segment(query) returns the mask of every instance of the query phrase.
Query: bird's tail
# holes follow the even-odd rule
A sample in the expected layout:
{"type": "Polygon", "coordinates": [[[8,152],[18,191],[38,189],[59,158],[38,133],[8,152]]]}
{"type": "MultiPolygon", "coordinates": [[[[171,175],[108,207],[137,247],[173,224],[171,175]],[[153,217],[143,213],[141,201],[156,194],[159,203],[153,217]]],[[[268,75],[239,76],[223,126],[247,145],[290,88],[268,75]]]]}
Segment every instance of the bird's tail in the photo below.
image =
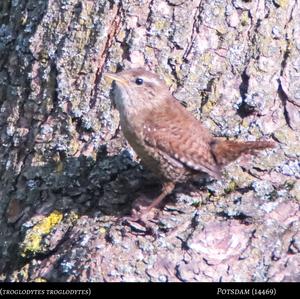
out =
{"type": "Polygon", "coordinates": [[[226,165],[240,157],[243,154],[249,154],[253,155],[257,154],[257,150],[262,150],[268,148],[275,148],[275,143],[271,141],[248,141],[244,142],[240,141],[235,141],[218,139],[214,139],[211,145],[212,152],[217,163],[221,167],[226,165]]]}

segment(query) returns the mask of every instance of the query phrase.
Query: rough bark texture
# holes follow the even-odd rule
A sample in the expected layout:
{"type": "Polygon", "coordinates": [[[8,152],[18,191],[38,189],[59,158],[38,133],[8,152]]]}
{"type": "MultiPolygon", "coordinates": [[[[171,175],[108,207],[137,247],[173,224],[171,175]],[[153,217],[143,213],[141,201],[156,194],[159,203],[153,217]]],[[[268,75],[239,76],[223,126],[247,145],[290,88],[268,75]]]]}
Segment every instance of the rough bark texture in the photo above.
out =
{"type": "Polygon", "coordinates": [[[0,5],[0,201],[0,279],[10,281],[300,281],[300,215],[299,211],[300,189],[300,6],[299,0],[190,0],[109,0],[1,0],[0,5]],[[187,106],[215,135],[248,140],[269,137],[277,142],[276,149],[266,151],[253,158],[245,157],[227,167],[222,181],[209,181],[203,186],[180,186],[154,221],[151,234],[138,224],[125,225],[116,218],[130,212],[132,202],[141,194],[159,192],[159,186],[141,166],[119,131],[118,114],[111,108],[110,83],[103,79],[103,72],[144,64],[161,75],[179,100],[185,101],[187,106]]]}

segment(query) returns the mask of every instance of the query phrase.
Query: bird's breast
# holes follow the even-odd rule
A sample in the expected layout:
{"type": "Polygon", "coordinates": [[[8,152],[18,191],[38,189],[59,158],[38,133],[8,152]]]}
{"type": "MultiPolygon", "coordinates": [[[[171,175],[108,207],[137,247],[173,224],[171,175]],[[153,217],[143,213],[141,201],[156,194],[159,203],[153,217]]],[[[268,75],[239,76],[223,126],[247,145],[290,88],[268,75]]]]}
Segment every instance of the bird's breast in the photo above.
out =
{"type": "Polygon", "coordinates": [[[145,167],[150,170],[157,176],[163,180],[178,182],[186,181],[187,177],[190,176],[190,172],[179,162],[170,157],[156,148],[147,145],[144,140],[142,133],[137,130],[132,130],[128,128],[127,123],[122,128],[123,133],[130,145],[136,153],[145,167]]]}

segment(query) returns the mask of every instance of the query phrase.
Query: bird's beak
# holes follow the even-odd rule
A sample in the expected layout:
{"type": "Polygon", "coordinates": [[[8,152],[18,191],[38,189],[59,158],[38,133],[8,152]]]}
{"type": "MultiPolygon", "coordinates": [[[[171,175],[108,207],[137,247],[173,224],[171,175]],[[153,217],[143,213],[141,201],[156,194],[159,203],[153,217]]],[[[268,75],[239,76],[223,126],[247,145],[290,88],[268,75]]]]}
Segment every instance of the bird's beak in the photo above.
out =
{"type": "Polygon", "coordinates": [[[109,79],[113,80],[120,83],[124,85],[127,85],[127,83],[125,79],[121,78],[122,77],[117,74],[111,73],[105,73],[104,76],[105,77],[109,79]]]}

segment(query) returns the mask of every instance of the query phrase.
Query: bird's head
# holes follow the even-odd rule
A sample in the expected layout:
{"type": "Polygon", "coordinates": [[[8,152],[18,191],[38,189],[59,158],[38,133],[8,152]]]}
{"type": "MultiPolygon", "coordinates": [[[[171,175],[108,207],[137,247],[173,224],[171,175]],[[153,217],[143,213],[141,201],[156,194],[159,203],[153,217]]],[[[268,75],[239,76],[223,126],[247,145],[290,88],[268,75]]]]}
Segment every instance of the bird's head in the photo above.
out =
{"type": "Polygon", "coordinates": [[[164,99],[168,97],[170,94],[169,90],[166,84],[155,74],[142,68],[136,68],[128,70],[122,71],[118,73],[106,73],[105,77],[111,79],[115,82],[114,89],[114,101],[116,106],[120,113],[125,110],[131,109],[132,111],[139,112],[139,110],[159,107],[159,105],[163,104],[164,99]]]}

